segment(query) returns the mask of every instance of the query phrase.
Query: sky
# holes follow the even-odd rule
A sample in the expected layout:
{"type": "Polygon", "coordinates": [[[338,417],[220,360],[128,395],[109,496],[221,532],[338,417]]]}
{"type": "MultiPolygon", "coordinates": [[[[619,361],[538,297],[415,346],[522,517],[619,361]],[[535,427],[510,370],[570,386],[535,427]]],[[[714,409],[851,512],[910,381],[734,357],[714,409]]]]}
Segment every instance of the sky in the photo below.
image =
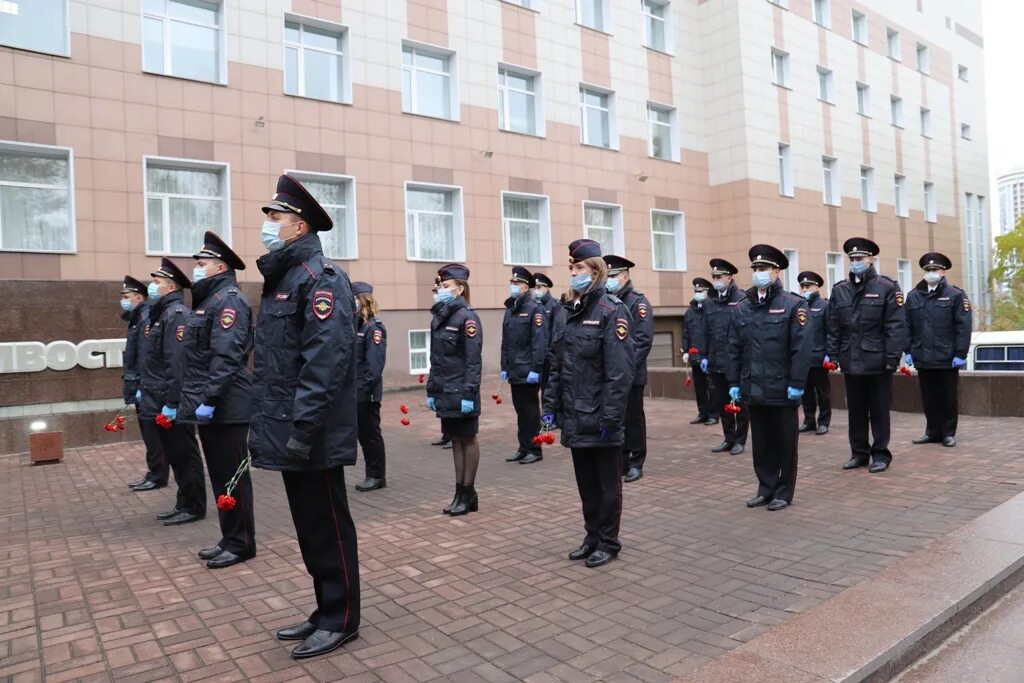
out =
{"type": "Polygon", "coordinates": [[[989,147],[989,164],[992,189],[990,196],[995,199],[995,181],[998,176],[1016,167],[1024,167],[1024,58],[1024,35],[1021,30],[1024,25],[1024,0],[983,0],[984,38],[985,44],[987,115],[989,147]]]}

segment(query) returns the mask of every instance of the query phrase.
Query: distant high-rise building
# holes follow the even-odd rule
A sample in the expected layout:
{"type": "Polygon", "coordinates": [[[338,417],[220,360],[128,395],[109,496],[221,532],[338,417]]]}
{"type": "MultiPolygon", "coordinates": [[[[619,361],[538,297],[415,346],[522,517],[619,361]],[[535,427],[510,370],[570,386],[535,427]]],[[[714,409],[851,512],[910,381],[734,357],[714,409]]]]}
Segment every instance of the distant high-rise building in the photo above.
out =
{"type": "Polygon", "coordinates": [[[999,234],[1004,235],[1013,230],[1016,224],[1024,213],[1024,168],[1000,176],[997,180],[997,187],[999,206],[999,234]]]}

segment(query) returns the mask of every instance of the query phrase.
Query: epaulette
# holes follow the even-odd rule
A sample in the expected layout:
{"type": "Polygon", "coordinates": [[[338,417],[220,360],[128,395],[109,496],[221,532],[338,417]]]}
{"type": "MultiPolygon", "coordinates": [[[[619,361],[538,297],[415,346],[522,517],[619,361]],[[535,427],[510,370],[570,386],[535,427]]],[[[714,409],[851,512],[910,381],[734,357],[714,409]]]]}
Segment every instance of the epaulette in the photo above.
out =
{"type": "Polygon", "coordinates": [[[606,293],[606,295],[613,303],[617,304],[621,304],[624,302],[623,301],[613,294],[609,293],[606,293]]]}

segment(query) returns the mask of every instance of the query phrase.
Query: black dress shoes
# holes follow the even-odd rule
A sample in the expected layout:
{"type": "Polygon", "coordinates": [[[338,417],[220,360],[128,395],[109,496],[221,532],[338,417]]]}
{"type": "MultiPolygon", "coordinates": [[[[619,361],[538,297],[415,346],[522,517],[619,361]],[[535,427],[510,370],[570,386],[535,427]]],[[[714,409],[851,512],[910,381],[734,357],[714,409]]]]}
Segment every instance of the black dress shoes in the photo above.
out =
{"type": "Polygon", "coordinates": [[[200,559],[209,560],[215,558],[223,552],[223,548],[219,544],[199,550],[197,554],[200,559]]]}
{"type": "Polygon", "coordinates": [[[591,553],[585,562],[585,566],[589,568],[596,568],[607,564],[616,558],[614,554],[604,550],[599,549],[591,553]]]}
{"type": "Polygon", "coordinates": [[[703,424],[708,426],[718,424],[719,420],[718,418],[710,417],[703,424]]]}
{"type": "Polygon", "coordinates": [[[721,453],[730,451],[733,446],[733,442],[723,441],[720,445],[710,450],[713,453],[721,453]]]}
{"type": "Polygon", "coordinates": [[[943,446],[951,448],[957,446],[957,441],[955,436],[948,436],[943,438],[942,443],[943,446]]]}
{"type": "Polygon", "coordinates": [[[207,567],[211,569],[224,568],[243,562],[255,556],[255,552],[246,553],[241,555],[227,550],[224,550],[218,555],[207,562],[207,567]]]}
{"type": "Polygon", "coordinates": [[[437,441],[431,443],[432,446],[444,446],[450,443],[451,443],[450,439],[444,438],[442,438],[437,441]]]}
{"type": "Polygon", "coordinates": [[[932,437],[930,434],[925,434],[920,437],[912,441],[913,444],[918,445],[933,443],[937,440],[932,437]]]}
{"type": "Polygon", "coordinates": [[[154,516],[158,520],[166,520],[175,516],[182,512],[176,508],[175,508],[168,511],[159,513],[154,516]]]}
{"type": "Polygon", "coordinates": [[[630,467],[628,471],[624,477],[624,482],[628,483],[637,481],[643,477],[643,472],[640,468],[634,467],[630,467]]]}
{"type": "Polygon", "coordinates": [[[780,499],[773,499],[767,506],[767,510],[772,511],[778,511],[783,509],[789,506],[789,503],[787,501],[780,499]]]}
{"type": "Polygon", "coordinates": [[[346,632],[335,632],[318,629],[304,639],[302,644],[293,649],[291,655],[295,659],[302,659],[314,657],[331,652],[352,640],[358,638],[358,631],[346,632]]]}
{"type": "Polygon", "coordinates": [[[149,481],[148,478],[143,477],[143,479],[133,482],[129,484],[129,488],[132,489],[144,483],[145,482],[149,481]]]}
{"type": "Polygon", "coordinates": [[[862,467],[868,465],[868,461],[869,460],[855,457],[851,457],[843,466],[843,470],[850,470],[862,467]]]}
{"type": "Polygon", "coordinates": [[[446,450],[453,449],[453,443],[450,441],[446,442],[441,447],[446,450]]]}
{"type": "Polygon", "coordinates": [[[355,490],[363,492],[386,488],[386,480],[382,478],[373,478],[367,477],[361,482],[355,485],[355,490]]]}
{"type": "Polygon", "coordinates": [[[574,561],[583,560],[589,557],[594,551],[594,547],[586,544],[583,544],[577,549],[568,554],[568,559],[574,561]]]}
{"type": "Polygon", "coordinates": [[[198,515],[187,512],[179,511],[174,515],[163,520],[163,525],[168,526],[181,525],[198,521],[204,518],[206,515],[198,515]]]}
{"type": "Polygon", "coordinates": [[[512,457],[506,458],[506,462],[517,462],[521,460],[526,457],[526,452],[516,452],[512,457]]]}
{"type": "Polygon", "coordinates": [[[736,443],[731,447],[730,451],[729,451],[731,455],[738,455],[744,452],[745,448],[745,444],[736,443]]]}
{"type": "Polygon", "coordinates": [[[829,431],[829,425],[820,425],[816,428],[815,433],[817,435],[826,435],[829,431]]]}
{"type": "Polygon", "coordinates": [[[885,462],[880,462],[876,461],[871,464],[868,469],[869,473],[880,473],[885,471],[889,468],[889,464],[885,462]]]}
{"type": "Polygon", "coordinates": [[[798,431],[802,433],[805,432],[812,432],[816,431],[816,426],[812,424],[805,423],[801,425],[798,431]]]}
{"type": "Polygon", "coordinates": [[[163,487],[150,480],[146,480],[136,485],[132,486],[131,490],[137,492],[153,490],[163,487]]]}
{"type": "Polygon", "coordinates": [[[306,620],[305,622],[280,629],[276,633],[276,638],[280,640],[304,640],[317,630],[316,625],[306,620]]]}
{"type": "Polygon", "coordinates": [[[704,423],[708,418],[704,416],[699,415],[688,423],[692,425],[704,423]]]}
{"type": "Polygon", "coordinates": [[[754,508],[764,506],[769,504],[769,500],[766,496],[758,495],[753,498],[746,501],[746,507],[750,508],[754,508]]]}
{"type": "Polygon", "coordinates": [[[519,460],[519,464],[531,464],[542,460],[543,458],[541,454],[531,452],[526,454],[525,454],[523,458],[519,460]]]}

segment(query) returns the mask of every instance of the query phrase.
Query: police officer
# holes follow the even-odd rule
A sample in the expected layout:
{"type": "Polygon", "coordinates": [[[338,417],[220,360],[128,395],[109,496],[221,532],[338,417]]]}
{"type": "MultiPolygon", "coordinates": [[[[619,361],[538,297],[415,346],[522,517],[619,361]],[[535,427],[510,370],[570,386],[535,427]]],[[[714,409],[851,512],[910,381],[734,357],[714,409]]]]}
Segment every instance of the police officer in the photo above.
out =
{"type": "Polygon", "coordinates": [[[632,282],[630,271],[635,265],[632,261],[616,255],[605,255],[604,259],[608,267],[606,290],[622,301],[630,312],[632,321],[631,332],[634,344],[634,360],[633,383],[628,400],[623,455],[623,466],[624,482],[634,482],[642,477],[647,450],[646,419],[643,400],[647,381],[647,360],[652,347],[654,334],[654,316],[653,307],[643,293],[636,291],[632,282]]]}
{"type": "Polygon", "coordinates": [[[452,439],[456,482],[454,499],[442,510],[446,515],[459,516],[478,510],[478,497],[474,487],[480,454],[477,437],[481,409],[480,392],[482,365],[483,332],[479,317],[470,306],[469,268],[461,264],[447,264],[439,270],[438,298],[440,306],[435,312],[431,323],[430,372],[427,382],[427,405],[441,421],[442,431],[452,439]]]}
{"type": "MultiPolygon", "coordinates": [[[[440,298],[438,292],[439,277],[435,276],[434,283],[432,287],[432,292],[433,304],[430,310],[432,317],[444,306],[440,302],[440,298]]],[[[431,445],[435,446],[439,446],[443,449],[449,450],[453,448],[453,444],[451,439],[447,434],[442,431],[441,435],[438,441],[432,442],[431,445]]]]}
{"type": "Polygon", "coordinates": [[[147,294],[150,301],[149,323],[144,352],[145,362],[139,394],[140,402],[140,420],[153,423],[160,413],[170,422],[169,428],[157,428],[162,446],[178,488],[175,506],[171,510],[158,514],[157,518],[168,526],[194,522],[206,517],[206,493],[203,468],[194,426],[176,421],[184,354],[183,346],[189,310],[183,301],[183,290],[191,286],[189,279],[172,260],[163,257],[160,267],[151,274],[153,279],[148,285],[147,294]]]}
{"type": "Polygon", "coordinates": [[[387,343],[387,333],[383,322],[378,318],[379,308],[373,296],[373,286],[364,282],[353,282],[352,287],[355,298],[357,335],[356,356],[356,368],[358,415],[358,439],[363,451],[365,466],[365,479],[354,486],[357,491],[369,491],[386,488],[385,465],[385,446],[380,427],[380,413],[383,383],[382,378],[386,363],[387,343]]]}
{"type": "MultiPolygon", "coordinates": [[[[126,274],[121,290],[120,304],[123,311],[121,318],[128,324],[125,350],[123,356],[123,397],[126,405],[133,405],[138,418],[140,408],[137,396],[140,389],[142,372],[145,366],[144,352],[146,335],[149,329],[149,305],[146,300],[147,286],[126,274]]],[[[156,424],[149,420],[139,420],[139,426],[146,450],[147,473],[142,479],[130,484],[130,489],[134,491],[153,490],[167,485],[169,469],[156,424]]]]}
{"type": "Polygon", "coordinates": [[[892,389],[892,376],[898,366],[901,355],[907,344],[907,331],[904,296],[896,282],[876,272],[873,262],[879,251],[878,245],[866,238],[855,237],[847,240],[842,247],[850,260],[850,275],[832,288],[829,306],[826,354],[833,362],[837,360],[845,380],[849,422],[850,458],[842,468],[849,470],[864,466],[871,462],[868,472],[877,473],[887,470],[893,458],[888,447],[890,436],[890,408],[892,389]],[[868,440],[869,422],[874,442],[868,440]]]}
{"type": "Polygon", "coordinates": [[[260,237],[269,252],[256,261],[265,279],[255,338],[254,392],[255,408],[250,427],[249,446],[255,467],[281,471],[302,557],[308,573],[312,576],[316,608],[306,621],[277,631],[277,639],[304,641],[291,652],[299,660],[329,652],[358,637],[360,618],[359,566],[356,530],[348,507],[343,467],[355,463],[357,452],[355,353],[356,332],[353,323],[353,294],[347,274],[323,255],[319,232],[333,229],[331,217],[298,181],[286,174],[279,178],[274,199],[262,209],[266,216],[260,237]]]}
{"type": "Polygon", "coordinates": [[[918,262],[924,271],[924,277],[908,295],[906,305],[910,342],[906,363],[917,368],[923,407],[926,418],[926,427],[924,435],[914,440],[914,444],[941,443],[947,447],[955,447],[958,418],[958,402],[957,398],[959,370],[965,366],[970,346],[972,323],[971,305],[966,292],[946,281],[946,273],[952,266],[950,259],[941,253],[931,252],[923,255],[918,262]]]}
{"type": "Polygon", "coordinates": [[[829,430],[831,411],[829,371],[824,368],[827,332],[828,301],[822,298],[819,290],[824,284],[824,279],[818,274],[811,271],[803,271],[798,276],[802,296],[807,301],[809,335],[812,339],[812,353],[805,391],[802,399],[804,415],[804,420],[799,432],[814,432],[818,435],[825,435],[829,430]]]}
{"type": "MultiPolygon", "coordinates": [[[[245,270],[245,264],[216,233],[207,231],[203,246],[195,256],[192,290],[193,309],[186,325],[183,368],[178,416],[180,422],[198,425],[198,431],[214,496],[225,495],[227,485],[248,455],[246,444],[252,407],[252,377],[248,365],[253,343],[250,305],[237,284],[236,271],[245,270]]],[[[252,558],[256,551],[251,478],[247,468],[231,494],[237,502],[232,510],[217,508],[221,537],[218,542],[197,552],[211,569],[227,567],[252,558]]]]}
{"type": "Polygon", "coordinates": [[[728,355],[729,396],[734,401],[747,403],[749,407],[754,469],[759,483],[757,495],[745,504],[751,508],[765,506],[771,511],[783,510],[793,502],[798,465],[798,409],[810,363],[812,341],[808,328],[808,312],[804,301],[794,294],[785,291],[779,279],[780,271],[788,268],[788,261],[783,252],[770,245],[760,244],[750,248],[753,287],[747,291],[745,300],[738,305],[730,327],[728,355]]]}
{"type": "MultiPolygon", "coordinates": [[[[745,292],[739,288],[732,278],[739,270],[729,262],[719,257],[709,261],[712,272],[712,283],[714,291],[708,299],[704,316],[704,347],[701,351],[704,357],[700,360],[700,369],[708,375],[713,406],[720,411],[729,400],[729,387],[726,376],[728,357],[728,331],[734,310],[746,297],[745,292]]],[[[724,440],[719,446],[710,450],[714,453],[729,452],[736,456],[744,451],[748,428],[748,416],[745,404],[740,403],[740,413],[734,415],[726,413],[720,414],[724,440]]]]}
{"type": "Polygon", "coordinates": [[[550,291],[554,284],[546,274],[538,272],[533,272],[534,284],[533,295],[535,300],[544,312],[545,323],[543,327],[546,344],[544,367],[541,377],[541,396],[546,389],[550,372],[550,350],[552,334],[552,328],[556,309],[559,308],[559,302],[552,296],[550,291]]]}
{"type": "Polygon", "coordinates": [[[567,317],[564,329],[556,333],[551,378],[544,405],[544,426],[550,429],[557,422],[561,427],[561,444],[571,449],[577,485],[581,500],[586,534],[580,547],[568,554],[570,560],[584,560],[587,567],[603,566],[615,559],[622,547],[618,537],[622,510],[621,465],[627,406],[633,383],[633,360],[634,346],[629,313],[624,303],[606,290],[607,268],[598,242],[580,238],[569,245],[570,290],[565,305],[567,317]]]}
{"type": "Polygon", "coordinates": [[[716,406],[711,399],[711,394],[706,373],[701,368],[701,362],[706,344],[704,338],[704,317],[708,291],[712,289],[712,283],[704,278],[698,277],[693,279],[694,296],[683,318],[682,350],[685,363],[690,364],[698,412],[698,416],[689,423],[711,425],[718,423],[720,406],[716,406]],[[690,354],[688,349],[697,349],[697,353],[690,354]]]}
{"type": "Polygon", "coordinates": [[[534,283],[533,275],[524,267],[516,266],[512,268],[509,287],[511,295],[506,299],[502,328],[501,357],[501,380],[510,384],[512,398],[518,421],[518,451],[505,461],[528,464],[542,460],[542,447],[532,442],[540,429],[539,391],[547,353],[547,338],[544,311],[531,294],[534,283]]]}

